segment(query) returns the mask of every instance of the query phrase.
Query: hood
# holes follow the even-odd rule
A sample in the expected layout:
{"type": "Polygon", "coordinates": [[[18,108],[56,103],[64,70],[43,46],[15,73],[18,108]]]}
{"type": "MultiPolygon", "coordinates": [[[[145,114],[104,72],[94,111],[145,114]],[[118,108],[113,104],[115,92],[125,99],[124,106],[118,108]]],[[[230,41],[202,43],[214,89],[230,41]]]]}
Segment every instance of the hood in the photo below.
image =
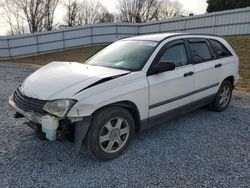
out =
{"type": "Polygon", "coordinates": [[[116,77],[122,75],[129,73],[129,71],[127,71],[116,69],[97,66],[93,66],[79,63],[71,62],[53,62],[39,69],[28,77],[25,80],[22,85],[22,88],[28,96],[45,100],[51,100],[63,98],[69,98],[71,97],[81,90],[97,83],[101,83],[103,79],[104,81],[109,80],[108,78],[116,77]]]}

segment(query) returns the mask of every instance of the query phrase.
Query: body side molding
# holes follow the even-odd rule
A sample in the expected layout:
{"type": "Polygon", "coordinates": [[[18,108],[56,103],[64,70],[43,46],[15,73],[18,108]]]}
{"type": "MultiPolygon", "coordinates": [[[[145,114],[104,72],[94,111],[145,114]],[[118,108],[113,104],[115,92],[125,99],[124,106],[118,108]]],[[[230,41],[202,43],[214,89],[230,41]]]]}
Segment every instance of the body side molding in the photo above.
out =
{"type": "Polygon", "coordinates": [[[216,95],[217,94],[214,94],[204,98],[197,101],[192,102],[186,105],[180,107],[163,113],[149,118],[147,119],[142,120],[140,126],[140,131],[147,129],[159,124],[163,123],[167,121],[178,117],[192,111],[197,109],[203,106],[210,104],[214,99],[216,95]]]}
{"type": "Polygon", "coordinates": [[[200,92],[210,89],[219,85],[219,83],[218,83],[202,88],[189,93],[179,96],[163,101],[162,101],[158,103],[153,104],[149,106],[149,109],[151,109],[167,104],[173,102],[177,100],[179,100],[183,98],[187,97],[200,92]]]}

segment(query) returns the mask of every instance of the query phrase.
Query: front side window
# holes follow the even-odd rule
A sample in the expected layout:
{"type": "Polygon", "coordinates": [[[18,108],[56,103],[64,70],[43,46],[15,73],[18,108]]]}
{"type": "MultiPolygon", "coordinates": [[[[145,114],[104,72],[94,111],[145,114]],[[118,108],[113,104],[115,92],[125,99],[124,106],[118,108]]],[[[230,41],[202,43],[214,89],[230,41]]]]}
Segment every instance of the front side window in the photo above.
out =
{"type": "Polygon", "coordinates": [[[145,62],[154,50],[157,45],[157,43],[152,41],[129,41],[123,40],[125,41],[119,41],[112,44],[105,48],[85,63],[87,64],[96,66],[100,66],[125,70],[136,71],[140,69],[144,66],[145,62]]]}
{"type": "Polygon", "coordinates": [[[220,58],[226,57],[231,55],[230,51],[222,44],[218,41],[216,40],[211,39],[210,42],[215,52],[217,57],[220,58]]]}
{"type": "Polygon", "coordinates": [[[212,57],[208,46],[206,41],[202,41],[200,42],[190,42],[190,48],[191,50],[193,55],[193,59],[194,63],[199,63],[207,61],[212,59],[212,57]]]}
{"type": "Polygon", "coordinates": [[[167,49],[165,53],[161,57],[159,62],[164,63],[164,62],[168,63],[169,62],[174,63],[176,67],[186,65],[188,63],[187,56],[184,44],[177,44],[167,49]]]}

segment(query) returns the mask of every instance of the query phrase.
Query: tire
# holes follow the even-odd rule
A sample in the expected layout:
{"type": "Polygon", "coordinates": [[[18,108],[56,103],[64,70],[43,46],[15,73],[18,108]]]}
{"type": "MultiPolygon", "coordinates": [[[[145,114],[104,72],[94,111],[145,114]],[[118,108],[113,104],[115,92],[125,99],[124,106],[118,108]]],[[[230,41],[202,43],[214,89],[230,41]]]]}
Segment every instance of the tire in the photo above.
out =
{"type": "Polygon", "coordinates": [[[110,160],[118,157],[125,151],[133,137],[135,132],[135,122],[132,116],[129,111],[121,107],[111,107],[102,110],[94,114],[92,124],[86,138],[86,143],[89,151],[96,157],[101,160],[110,160]]]}
{"type": "Polygon", "coordinates": [[[225,110],[227,110],[226,109],[230,103],[231,100],[233,87],[230,81],[229,80],[225,80],[221,85],[218,91],[214,100],[209,106],[210,109],[217,112],[221,112],[225,110]]]}

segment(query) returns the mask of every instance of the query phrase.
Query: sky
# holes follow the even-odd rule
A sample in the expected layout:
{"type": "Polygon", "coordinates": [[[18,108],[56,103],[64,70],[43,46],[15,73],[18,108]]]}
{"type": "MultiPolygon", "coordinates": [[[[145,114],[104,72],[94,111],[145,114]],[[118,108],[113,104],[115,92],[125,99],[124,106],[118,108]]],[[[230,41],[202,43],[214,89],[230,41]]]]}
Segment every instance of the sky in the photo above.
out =
{"type": "MultiPolygon", "coordinates": [[[[206,1],[208,0],[179,0],[179,1],[183,6],[185,13],[204,14],[206,11],[207,5],[206,1]]],[[[117,8],[116,10],[118,0],[99,0],[111,13],[115,13],[117,12],[117,8]]],[[[1,15],[0,20],[0,35],[6,35],[6,34],[8,30],[9,29],[1,15]]],[[[56,18],[55,21],[58,21],[62,19],[63,15],[66,12],[62,11],[62,6],[59,6],[55,14],[56,18]]]]}
{"type": "MultiPolygon", "coordinates": [[[[179,2],[183,5],[183,9],[188,12],[191,12],[195,14],[204,14],[206,11],[207,5],[206,1],[208,0],[179,0],[179,2]]],[[[116,12],[116,5],[118,0],[100,0],[107,9],[111,12],[116,12]]]]}

